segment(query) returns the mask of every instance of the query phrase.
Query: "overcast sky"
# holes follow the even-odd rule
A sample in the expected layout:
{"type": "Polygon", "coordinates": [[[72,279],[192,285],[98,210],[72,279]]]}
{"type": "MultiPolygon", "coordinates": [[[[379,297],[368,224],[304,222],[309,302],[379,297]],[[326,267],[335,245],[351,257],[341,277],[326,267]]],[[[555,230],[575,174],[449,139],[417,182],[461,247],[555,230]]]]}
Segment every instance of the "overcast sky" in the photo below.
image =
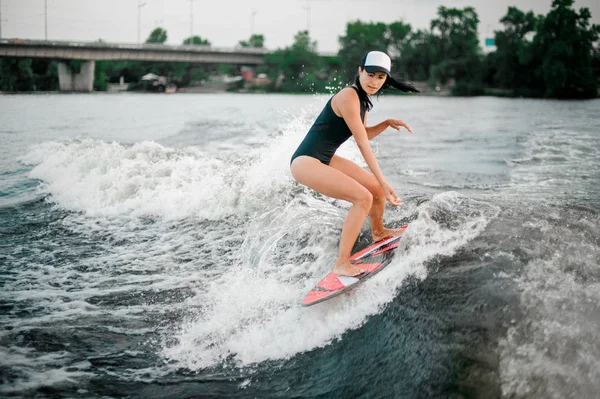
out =
{"type": "MultiPolygon", "coordinates": [[[[180,44],[191,32],[209,40],[215,47],[233,47],[241,40],[247,40],[252,32],[265,35],[265,47],[272,49],[281,48],[291,45],[297,32],[309,28],[312,39],[317,41],[318,52],[337,52],[339,46],[338,37],[344,34],[347,22],[356,20],[388,23],[401,20],[411,24],[413,29],[428,28],[440,5],[462,8],[468,6],[474,6],[480,18],[479,30],[481,38],[493,35],[493,31],[502,27],[498,22],[506,13],[509,6],[513,5],[524,11],[532,10],[536,13],[547,14],[552,0],[524,0],[520,1],[498,0],[329,0],[192,0],[141,0],[140,15],[140,29],[142,42],[146,39],[151,31],[158,25],[168,31],[168,44],[180,44]],[[193,15],[193,28],[190,24],[193,15]],[[189,11],[193,4],[193,13],[189,11]]],[[[138,39],[138,0],[0,0],[1,38],[45,39],[45,3],[47,3],[47,36],[49,40],[94,41],[100,39],[109,42],[136,43],[138,39]]],[[[589,7],[593,22],[600,24],[600,0],[576,0],[575,8],[589,7]]]]}

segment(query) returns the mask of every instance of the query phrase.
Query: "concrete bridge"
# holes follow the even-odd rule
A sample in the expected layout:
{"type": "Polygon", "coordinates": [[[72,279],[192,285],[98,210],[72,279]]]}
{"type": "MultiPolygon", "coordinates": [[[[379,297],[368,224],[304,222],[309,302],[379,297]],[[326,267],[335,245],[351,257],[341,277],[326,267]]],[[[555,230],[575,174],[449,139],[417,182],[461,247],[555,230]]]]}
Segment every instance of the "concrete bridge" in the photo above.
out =
{"type": "Polygon", "coordinates": [[[187,45],[173,46],[161,44],[113,44],[102,42],[84,42],[46,41],[11,39],[1,39],[0,44],[0,57],[42,58],[58,60],[59,86],[61,91],[74,91],[91,92],[93,87],[95,60],[122,60],[209,63],[227,63],[232,64],[255,65],[264,64],[264,57],[269,51],[262,48],[217,48],[206,45],[187,45]],[[66,60],[83,60],[79,73],[73,73],[66,60]]]}

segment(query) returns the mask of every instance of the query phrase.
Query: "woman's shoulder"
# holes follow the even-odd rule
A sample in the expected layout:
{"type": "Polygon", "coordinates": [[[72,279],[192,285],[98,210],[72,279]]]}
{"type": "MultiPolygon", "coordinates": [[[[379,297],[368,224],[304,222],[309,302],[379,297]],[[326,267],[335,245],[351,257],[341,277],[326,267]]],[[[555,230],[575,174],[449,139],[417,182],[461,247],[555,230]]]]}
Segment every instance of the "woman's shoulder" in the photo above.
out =
{"type": "Polygon", "coordinates": [[[356,90],[353,86],[347,86],[339,91],[336,95],[335,97],[337,97],[341,100],[345,101],[352,100],[357,100],[359,99],[358,94],[356,90]]]}
{"type": "Polygon", "coordinates": [[[350,94],[354,96],[358,97],[358,95],[357,90],[355,86],[349,86],[342,88],[338,93],[338,94],[345,93],[346,95],[350,94]]]}
{"type": "Polygon", "coordinates": [[[357,91],[351,85],[340,90],[331,100],[331,106],[334,112],[339,117],[342,113],[339,108],[346,108],[355,109],[358,105],[360,101],[357,91]]]}

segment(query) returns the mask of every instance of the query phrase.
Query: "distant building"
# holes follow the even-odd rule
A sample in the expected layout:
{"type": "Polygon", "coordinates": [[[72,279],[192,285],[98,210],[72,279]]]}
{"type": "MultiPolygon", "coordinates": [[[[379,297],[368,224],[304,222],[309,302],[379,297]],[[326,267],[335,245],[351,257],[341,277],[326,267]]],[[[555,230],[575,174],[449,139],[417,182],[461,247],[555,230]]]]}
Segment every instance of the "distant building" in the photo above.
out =
{"type": "Polygon", "coordinates": [[[261,73],[257,75],[257,77],[252,81],[252,85],[256,87],[262,87],[270,85],[272,82],[272,80],[268,78],[266,74],[262,73],[261,73]]]}
{"type": "Polygon", "coordinates": [[[254,79],[254,68],[249,66],[242,66],[241,69],[241,74],[243,78],[246,83],[252,82],[254,79]]]}
{"type": "Polygon", "coordinates": [[[266,74],[261,73],[255,76],[254,67],[247,67],[245,66],[241,68],[241,75],[244,80],[245,84],[245,88],[258,87],[264,87],[272,84],[272,80],[268,78],[266,74]]]}

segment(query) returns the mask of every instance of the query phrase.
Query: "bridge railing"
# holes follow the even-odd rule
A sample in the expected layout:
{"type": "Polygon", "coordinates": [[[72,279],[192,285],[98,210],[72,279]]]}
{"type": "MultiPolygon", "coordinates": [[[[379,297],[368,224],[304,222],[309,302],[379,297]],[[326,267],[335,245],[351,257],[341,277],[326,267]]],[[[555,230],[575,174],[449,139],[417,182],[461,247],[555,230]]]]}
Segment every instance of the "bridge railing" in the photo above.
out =
{"type": "Polygon", "coordinates": [[[192,44],[178,45],[172,45],[156,43],[132,44],[134,43],[110,43],[102,41],[87,42],[75,41],[52,41],[21,39],[16,38],[12,39],[0,39],[0,45],[8,46],[21,47],[52,48],[71,48],[105,50],[117,49],[118,50],[132,50],[130,51],[143,50],[172,52],[209,53],[230,53],[263,55],[271,52],[264,48],[246,47],[238,46],[231,48],[219,47],[215,47],[211,45],[196,45],[192,44]]]}

